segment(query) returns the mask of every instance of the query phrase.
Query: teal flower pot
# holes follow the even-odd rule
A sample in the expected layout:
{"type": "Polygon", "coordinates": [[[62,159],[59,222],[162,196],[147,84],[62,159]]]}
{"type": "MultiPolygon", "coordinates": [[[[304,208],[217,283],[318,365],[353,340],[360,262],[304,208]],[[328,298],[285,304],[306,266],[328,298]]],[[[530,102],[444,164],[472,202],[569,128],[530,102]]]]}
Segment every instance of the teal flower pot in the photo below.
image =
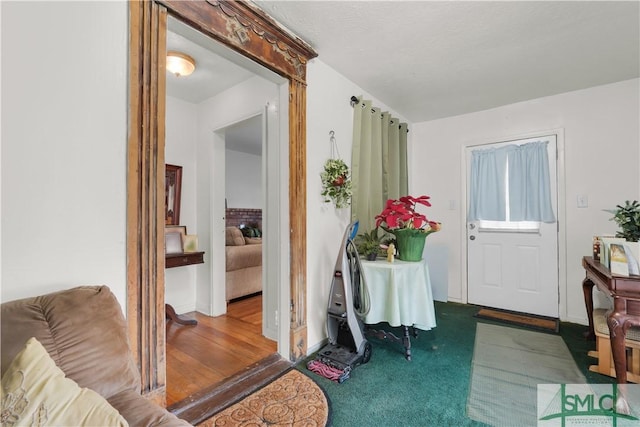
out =
{"type": "Polygon", "coordinates": [[[398,254],[398,259],[405,261],[418,261],[422,260],[422,255],[425,244],[427,233],[414,229],[398,229],[392,231],[396,238],[396,243],[398,254]]]}

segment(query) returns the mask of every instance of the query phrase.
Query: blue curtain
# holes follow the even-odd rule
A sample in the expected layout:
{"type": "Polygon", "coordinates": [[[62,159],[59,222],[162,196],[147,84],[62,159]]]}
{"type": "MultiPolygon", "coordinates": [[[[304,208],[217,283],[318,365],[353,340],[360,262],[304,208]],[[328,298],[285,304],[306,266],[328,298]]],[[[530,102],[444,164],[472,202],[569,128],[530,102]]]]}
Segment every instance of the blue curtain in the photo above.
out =
{"type": "Polygon", "coordinates": [[[535,221],[553,223],[555,219],[551,202],[549,166],[547,151],[547,142],[534,142],[521,145],[509,145],[503,147],[472,151],[470,204],[468,220],[521,221],[535,221]],[[506,216],[506,193],[508,187],[509,217],[506,216]]]}
{"type": "Polygon", "coordinates": [[[556,222],[552,207],[550,189],[549,166],[547,150],[547,142],[532,142],[518,146],[510,146],[508,150],[509,184],[509,204],[511,221],[536,221],[548,223],[556,222]]]}
{"type": "Polygon", "coordinates": [[[472,151],[471,176],[471,192],[470,197],[469,220],[491,220],[502,221],[506,220],[506,187],[505,183],[506,167],[506,151],[502,148],[489,148],[491,149],[477,150],[472,151]]]}

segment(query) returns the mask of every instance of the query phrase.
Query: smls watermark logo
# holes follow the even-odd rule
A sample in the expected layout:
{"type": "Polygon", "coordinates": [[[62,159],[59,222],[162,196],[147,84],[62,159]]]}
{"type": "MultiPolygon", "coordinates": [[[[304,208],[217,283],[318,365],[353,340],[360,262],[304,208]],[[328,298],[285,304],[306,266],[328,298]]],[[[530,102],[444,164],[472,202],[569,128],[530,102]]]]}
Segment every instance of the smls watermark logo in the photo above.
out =
{"type": "Polygon", "coordinates": [[[539,384],[537,396],[538,427],[592,426],[623,427],[640,425],[640,420],[638,413],[640,406],[640,385],[634,384],[628,384],[621,386],[614,384],[539,384]]]}

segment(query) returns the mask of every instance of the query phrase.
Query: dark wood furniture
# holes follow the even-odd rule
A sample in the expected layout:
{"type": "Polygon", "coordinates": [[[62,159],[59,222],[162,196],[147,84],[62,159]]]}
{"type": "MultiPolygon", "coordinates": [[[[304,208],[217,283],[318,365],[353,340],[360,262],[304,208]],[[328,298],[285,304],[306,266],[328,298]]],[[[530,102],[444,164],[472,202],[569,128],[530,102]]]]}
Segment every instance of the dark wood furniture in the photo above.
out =
{"type": "MultiPolygon", "coordinates": [[[[165,254],[165,268],[171,268],[204,263],[204,259],[203,258],[204,252],[196,252],[192,253],[165,254]]],[[[166,317],[181,325],[196,325],[198,322],[194,319],[189,319],[179,316],[171,305],[165,303],[165,307],[166,317]]]]}
{"type": "MultiPolygon", "coordinates": [[[[627,277],[612,275],[608,268],[591,257],[583,257],[582,264],[586,272],[586,276],[583,282],[583,291],[589,324],[588,339],[595,339],[593,316],[593,299],[592,290],[594,285],[613,300],[613,307],[607,314],[607,322],[609,329],[612,354],[614,362],[617,384],[627,384],[627,376],[625,342],[627,328],[634,326],[640,326],[640,277],[635,276],[627,277]]],[[[617,408],[622,409],[616,403],[617,408]]]]}
{"type": "Polygon", "coordinates": [[[595,335],[593,319],[593,301],[592,290],[594,285],[613,299],[613,309],[607,313],[607,321],[609,328],[613,355],[618,383],[626,383],[626,358],[624,344],[627,329],[632,326],[640,326],[640,277],[635,276],[627,277],[612,275],[607,267],[590,257],[583,257],[582,264],[586,272],[586,277],[583,282],[583,289],[589,324],[588,339],[595,339],[595,335]]]}

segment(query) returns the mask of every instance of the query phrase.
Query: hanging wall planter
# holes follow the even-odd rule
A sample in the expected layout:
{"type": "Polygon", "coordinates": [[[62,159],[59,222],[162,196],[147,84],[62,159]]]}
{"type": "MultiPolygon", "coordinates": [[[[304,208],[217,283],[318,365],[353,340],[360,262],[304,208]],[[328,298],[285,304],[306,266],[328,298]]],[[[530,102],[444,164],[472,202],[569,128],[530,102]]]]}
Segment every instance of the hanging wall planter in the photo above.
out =
{"type": "Polygon", "coordinates": [[[340,159],[330,159],[325,163],[324,170],[321,174],[323,188],[321,195],[325,197],[325,202],[333,202],[337,208],[344,208],[349,206],[351,198],[352,192],[348,166],[340,159]]]}
{"type": "MultiPolygon", "coordinates": [[[[322,186],[323,188],[321,194],[325,198],[325,202],[333,202],[336,208],[344,208],[349,206],[351,201],[352,189],[349,170],[348,166],[338,157],[332,158],[326,161],[323,172],[321,174],[322,186]]],[[[332,152],[337,156],[337,148],[333,130],[330,134],[332,146],[332,152]]]]}

